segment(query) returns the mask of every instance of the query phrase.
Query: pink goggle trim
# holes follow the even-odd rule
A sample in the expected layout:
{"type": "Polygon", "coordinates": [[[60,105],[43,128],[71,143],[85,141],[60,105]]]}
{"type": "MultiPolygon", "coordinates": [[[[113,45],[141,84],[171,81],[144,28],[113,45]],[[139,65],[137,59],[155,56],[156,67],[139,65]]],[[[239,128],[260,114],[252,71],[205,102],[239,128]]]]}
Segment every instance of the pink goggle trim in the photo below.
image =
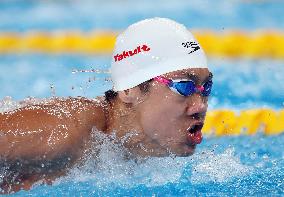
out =
{"type": "Polygon", "coordinates": [[[171,81],[163,77],[159,76],[157,77],[155,77],[154,80],[164,84],[167,85],[168,85],[172,82],[171,81]]]}
{"type": "Polygon", "coordinates": [[[204,87],[202,86],[196,86],[196,88],[199,92],[203,92],[204,91],[204,87]]]}
{"type": "MultiPolygon", "coordinates": [[[[167,79],[161,76],[158,76],[154,78],[154,80],[166,85],[171,85],[172,81],[172,80],[167,79]]],[[[199,92],[203,92],[204,91],[204,87],[202,86],[195,86],[195,91],[199,92]]]]}

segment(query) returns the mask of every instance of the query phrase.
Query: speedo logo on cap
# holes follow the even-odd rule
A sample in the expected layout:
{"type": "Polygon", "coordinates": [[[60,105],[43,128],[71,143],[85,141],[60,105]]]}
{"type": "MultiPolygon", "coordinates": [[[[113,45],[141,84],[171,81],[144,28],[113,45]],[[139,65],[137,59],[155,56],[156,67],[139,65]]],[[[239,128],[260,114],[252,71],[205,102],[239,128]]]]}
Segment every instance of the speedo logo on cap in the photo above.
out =
{"type": "Polygon", "coordinates": [[[200,47],[197,42],[185,42],[181,44],[186,48],[190,49],[190,50],[188,54],[190,54],[200,49],[200,47]]]}
{"type": "Polygon", "coordinates": [[[146,45],[144,43],[144,45],[136,47],[134,50],[126,51],[124,51],[120,54],[118,54],[114,56],[115,62],[118,61],[120,61],[131,56],[138,54],[144,51],[145,52],[150,51],[150,48],[146,45]]]}

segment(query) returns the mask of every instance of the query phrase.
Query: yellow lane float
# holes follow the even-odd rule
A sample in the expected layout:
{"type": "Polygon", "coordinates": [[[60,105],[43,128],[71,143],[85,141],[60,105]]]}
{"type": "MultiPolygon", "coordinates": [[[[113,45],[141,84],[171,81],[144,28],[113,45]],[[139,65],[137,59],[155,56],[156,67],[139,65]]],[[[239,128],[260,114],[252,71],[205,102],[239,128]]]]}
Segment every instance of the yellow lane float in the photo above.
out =
{"type": "Polygon", "coordinates": [[[280,111],[275,111],[271,109],[247,109],[249,110],[244,110],[237,114],[236,112],[229,110],[219,110],[211,111],[207,112],[207,116],[206,117],[204,126],[202,131],[206,135],[220,136],[229,135],[253,135],[258,132],[262,132],[266,135],[277,135],[284,132],[284,109],[278,110],[280,111]]]}
{"type": "MultiPolygon", "coordinates": [[[[0,53],[69,53],[92,54],[110,54],[112,51],[114,46],[115,38],[118,32],[104,31],[87,32],[71,31],[69,32],[40,32],[10,33],[4,32],[0,33],[0,53]]],[[[232,31],[216,32],[205,30],[193,31],[193,32],[208,55],[212,56],[229,57],[237,58],[241,57],[256,58],[271,58],[284,59],[284,32],[280,31],[255,31],[251,32],[239,31],[232,31]]]]}

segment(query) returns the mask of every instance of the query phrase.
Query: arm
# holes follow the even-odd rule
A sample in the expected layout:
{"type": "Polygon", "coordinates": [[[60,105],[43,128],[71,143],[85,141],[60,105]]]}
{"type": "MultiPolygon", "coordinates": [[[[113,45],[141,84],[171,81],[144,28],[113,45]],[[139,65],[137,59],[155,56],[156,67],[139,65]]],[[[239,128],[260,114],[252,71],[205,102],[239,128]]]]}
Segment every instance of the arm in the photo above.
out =
{"type": "Polygon", "coordinates": [[[104,130],[104,114],[102,108],[95,102],[84,99],[70,99],[64,100],[58,100],[45,104],[28,106],[10,112],[0,113],[0,160],[12,165],[19,161],[27,165],[19,167],[18,171],[22,169],[34,171],[34,168],[39,168],[43,171],[52,169],[53,170],[65,168],[76,161],[81,155],[84,149],[83,145],[89,138],[92,127],[95,126],[100,130],[104,130]]]}

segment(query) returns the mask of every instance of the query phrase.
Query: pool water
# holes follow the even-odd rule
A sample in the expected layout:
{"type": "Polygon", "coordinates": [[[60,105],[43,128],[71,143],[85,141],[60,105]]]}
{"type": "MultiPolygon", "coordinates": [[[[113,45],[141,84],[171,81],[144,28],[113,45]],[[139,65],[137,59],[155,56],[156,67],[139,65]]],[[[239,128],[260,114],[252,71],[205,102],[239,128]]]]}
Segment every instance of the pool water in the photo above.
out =
{"type": "MultiPolygon", "coordinates": [[[[111,58],[110,56],[93,56],[71,55],[59,55],[55,56],[47,55],[36,55],[2,55],[0,61],[1,72],[0,73],[0,86],[1,84],[0,98],[4,98],[7,95],[18,101],[30,97],[42,98],[47,97],[54,96],[83,96],[93,98],[104,93],[104,92],[112,87],[110,80],[109,70],[111,58]],[[83,70],[91,70],[96,69],[102,72],[97,73],[91,72],[73,72],[83,70]]],[[[284,83],[280,82],[284,80],[283,72],[284,73],[283,61],[266,59],[258,60],[242,59],[238,60],[234,59],[223,59],[209,58],[209,67],[214,76],[214,83],[209,105],[210,109],[227,108],[238,110],[249,108],[269,107],[275,109],[279,109],[284,107],[284,83]]]]}
{"type": "Polygon", "coordinates": [[[0,27],[1,31],[15,31],[24,32],[30,30],[70,30],[79,29],[85,31],[91,31],[95,29],[113,29],[120,30],[137,21],[146,18],[157,17],[155,16],[171,18],[184,24],[189,28],[210,29],[221,31],[228,29],[246,29],[250,30],[261,29],[284,29],[283,17],[284,2],[280,0],[247,1],[237,0],[226,1],[220,0],[213,1],[209,0],[200,1],[196,0],[186,1],[188,0],[170,1],[159,0],[153,1],[149,0],[139,1],[125,0],[123,1],[109,0],[102,2],[98,0],[84,0],[84,3],[75,0],[53,1],[15,0],[2,0],[0,6],[0,27]]]}
{"type": "MultiPolygon", "coordinates": [[[[175,157],[136,159],[125,160],[124,154],[129,154],[120,143],[112,144],[112,139],[116,136],[105,136],[94,130],[92,134],[103,142],[99,145],[102,151],[97,155],[91,154],[86,156],[86,163],[82,166],[76,166],[71,169],[67,176],[58,178],[53,185],[42,185],[38,183],[29,191],[21,191],[10,196],[284,196],[284,134],[273,136],[265,136],[260,130],[255,136],[213,137],[205,136],[204,141],[198,146],[195,154],[190,157],[175,157]]],[[[167,2],[160,0],[154,2],[150,0],[140,1],[121,1],[109,0],[104,2],[87,0],[83,3],[79,1],[30,1],[17,0],[11,1],[5,0],[0,2],[0,32],[54,31],[78,29],[82,31],[91,31],[95,29],[103,29],[120,30],[141,19],[155,16],[168,17],[178,21],[193,29],[211,29],[221,32],[228,29],[257,30],[262,29],[266,30],[273,29],[283,30],[284,26],[283,10],[284,2],[276,0],[268,1],[220,1],[199,0],[188,1],[184,0],[167,2]]],[[[112,87],[109,77],[109,71],[111,55],[98,56],[71,54],[59,54],[55,55],[41,54],[15,54],[0,54],[0,112],[10,110],[22,105],[22,100],[30,101],[56,96],[62,97],[73,96],[82,96],[90,98],[94,98],[112,87]],[[90,70],[97,69],[102,72],[73,72],[80,70],[90,70]]],[[[284,71],[283,60],[261,59],[231,59],[209,57],[209,66],[214,75],[214,84],[211,97],[209,101],[209,110],[222,109],[228,109],[236,111],[252,108],[271,108],[276,111],[284,108],[284,71]]],[[[0,168],[0,180],[4,172],[0,168]]]]}
{"type": "Polygon", "coordinates": [[[117,195],[122,196],[222,196],[267,196],[279,196],[283,195],[284,189],[284,185],[283,181],[284,177],[284,144],[283,146],[284,135],[274,136],[265,136],[258,134],[257,136],[249,137],[236,137],[206,138],[197,150],[194,156],[185,158],[179,157],[153,158],[137,160],[124,160],[123,155],[124,149],[120,146],[114,145],[109,141],[104,139],[104,144],[100,146],[104,150],[96,157],[97,162],[90,158],[83,167],[73,168],[67,177],[60,178],[51,186],[43,185],[36,186],[30,191],[21,191],[14,196],[109,196],[117,195]]]}

